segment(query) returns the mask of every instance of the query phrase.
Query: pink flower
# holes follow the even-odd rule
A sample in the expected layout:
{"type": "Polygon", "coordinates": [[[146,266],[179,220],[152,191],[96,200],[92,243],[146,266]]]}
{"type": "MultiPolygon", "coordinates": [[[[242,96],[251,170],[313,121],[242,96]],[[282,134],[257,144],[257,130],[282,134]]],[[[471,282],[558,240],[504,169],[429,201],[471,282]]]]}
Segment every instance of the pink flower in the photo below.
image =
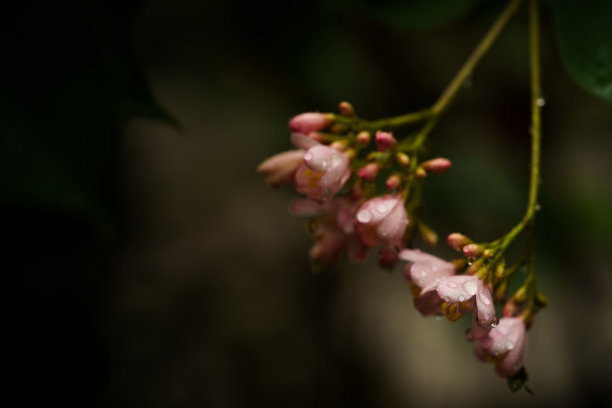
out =
{"type": "Polygon", "coordinates": [[[292,131],[307,134],[311,132],[320,130],[325,128],[331,124],[333,120],[333,115],[316,112],[307,112],[294,116],[289,122],[289,127],[292,131]]]}
{"type": "Polygon", "coordinates": [[[292,180],[299,166],[303,163],[304,153],[302,150],[292,150],[277,154],[268,158],[257,167],[257,172],[264,176],[265,181],[272,187],[276,187],[289,182],[292,180]]]}
{"type": "Polygon", "coordinates": [[[290,206],[290,211],[293,215],[316,216],[311,225],[311,233],[315,241],[309,254],[312,261],[325,267],[329,266],[335,262],[341,255],[346,254],[350,262],[360,262],[366,257],[368,248],[360,240],[356,234],[352,220],[353,214],[358,203],[348,198],[342,198],[326,202],[320,202],[307,199],[294,200],[290,206]]]}
{"type": "Polygon", "coordinates": [[[490,361],[495,362],[496,370],[499,375],[503,377],[508,377],[517,373],[524,364],[527,352],[528,341],[525,324],[521,317],[502,317],[498,325],[490,330],[486,336],[479,339],[475,347],[475,353],[480,360],[485,361],[490,361]]]}
{"type": "Polygon", "coordinates": [[[444,300],[441,309],[443,313],[448,319],[452,321],[456,320],[464,314],[467,310],[472,310],[472,323],[470,331],[468,334],[468,339],[480,338],[486,335],[491,328],[497,323],[493,299],[489,288],[476,275],[457,275],[441,280],[437,288],[437,292],[439,297],[444,300]]]}
{"type": "Polygon", "coordinates": [[[421,165],[427,172],[434,173],[442,173],[448,170],[452,165],[451,161],[445,158],[435,158],[425,162],[421,165]]]}
{"type": "Polygon", "coordinates": [[[455,274],[455,266],[451,263],[439,258],[416,249],[404,249],[399,254],[399,258],[409,262],[404,269],[404,276],[414,285],[413,292],[415,295],[415,307],[424,315],[440,314],[443,300],[439,297],[436,289],[441,280],[455,274]]]}
{"type": "Polygon", "coordinates": [[[388,195],[373,198],[364,203],[357,212],[355,218],[355,224],[360,237],[364,244],[371,246],[376,246],[382,244],[401,246],[405,230],[408,222],[403,200],[400,196],[388,195]]]}
{"type": "Polygon", "coordinates": [[[292,136],[292,142],[298,147],[306,151],[303,164],[299,166],[295,174],[294,183],[298,192],[305,194],[312,199],[324,201],[330,199],[341,189],[348,179],[350,175],[349,159],[345,154],[322,144],[301,134],[294,133],[292,136]]]}

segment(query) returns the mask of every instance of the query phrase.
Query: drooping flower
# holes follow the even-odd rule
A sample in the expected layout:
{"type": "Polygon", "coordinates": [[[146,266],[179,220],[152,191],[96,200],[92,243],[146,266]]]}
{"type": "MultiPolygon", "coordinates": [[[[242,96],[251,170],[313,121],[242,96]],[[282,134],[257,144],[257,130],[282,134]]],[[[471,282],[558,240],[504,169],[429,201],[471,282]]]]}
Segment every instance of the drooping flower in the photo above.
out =
{"type": "Polygon", "coordinates": [[[440,313],[443,300],[438,296],[437,287],[441,280],[455,274],[455,266],[451,263],[432,255],[423,252],[417,249],[405,249],[399,252],[399,258],[409,262],[404,269],[404,276],[410,281],[414,296],[415,306],[423,315],[431,315],[440,313]]]}
{"type": "Polygon", "coordinates": [[[348,179],[350,175],[349,159],[347,155],[332,148],[324,145],[302,134],[294,133],[292,136],[292,141],[296,146],[305,151],[303,164],[299,166],[295,174],[294,183],[298,192],[305,194],[312,199],[324,201],[330,199],[341,189],[348,179]]]}
{"type": "Polygon", "coordinates": [[[304,157],[304,152],[301,150],[293,150],[280,153],[270,157],[261,163],[256,169],[259,174],[263,175],[265,180],[270,186],[275,187],[285,184],[291,181],[300,165],[303,163],[304,157]]]}
{"type": "Polygon", "coordinates": [[[497,373],[503,377],[508,377],[517,373],[524,364],[527,353],[528,341],[525,324],[521,317],[502,317],[498,325],[490,330],[487,335],[479,339],[475,347],[475,353],[480,360],[494,362],[497,373]]]}
{"type": "Polygon", "coordinates": [[[346,254],[348,260],[352,262],[361,262],[367,254],[368,247],[363,244],[356,234],[352,220],[353,214],[359,202],[347,197],[325,202],[314,201],[309,199],[297,199],[290,206],[290,211],[293,215],[310,216],[315,217],[310,224],[310,232],[315,242],[311,248],[309,254],[312,261],[322,266],[327,267],[334,263],[341,255],[346,254]]]}
{"type": "Polygon", "coordinates": [[[361,206],[356,213],[355,222],[360,237],[364,244],[374,247],[382,244],[401,247],[408,220],[404,206],[404,200],[398,195],[385,195],[370,199],[361,206]]]}
{"type": "Polygon", "coordinates": [[[475,275],[459,275],[443,279],[439,284],[437,288],[438,296],[444,301],[441,307],[441,311],[450,321],[454,321],[458,319],[467,311],[472,310],[472,322],[470,330],[468,333],[468,340],[480,338],[486,335],[489,331],[498,321],[496,317],[493,299],[490,291],[486,284],[475,275]]]}

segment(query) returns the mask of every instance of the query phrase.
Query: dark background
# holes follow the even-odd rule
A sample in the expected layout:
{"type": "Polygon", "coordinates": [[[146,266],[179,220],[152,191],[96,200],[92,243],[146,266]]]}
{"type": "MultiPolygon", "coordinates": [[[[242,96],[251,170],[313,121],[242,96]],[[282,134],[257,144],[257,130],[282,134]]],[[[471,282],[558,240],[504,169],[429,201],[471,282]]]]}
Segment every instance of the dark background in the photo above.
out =
{"type": "MultiPolygon", "coordinates": [[[[3,399],[20,401],[18,406],[59,403],[65,406],[227,407],[326,406],[392,407],[573,405],[597,397],[610,398],[612,254],[611,106],[580,89],[563,69],[552,34],[549,10],[543,8],[542,77],[544,91],[542,192],[538,217],[538,283],[551,305],[539,314],[531,331],[527,368],[535,398],[521,391],[513,395],[491,367],[476,360],[463,336],[467,322],[450,323],[420,316],[412,306],[411,292],[398,270],[382,272],[372,257],[362,265],[341,264],[323,274],[311,275],[307,254],[310,242],[301,221],[286,213],[292,188],[271,191],[253,169],[267,156],[290,148],[286,120],[305,110],[335,111],[338,101],[350,100],[362,116],[373,119],[425,108],[436,99],[499,12],[501,2],[488,2],[455,21],[426,29],[407,29],[387,24],[364,2],[318,1],[270,6],[248,1],[78,1],[20,1],[1,6],[1,212],[3,288],[3,399]]],[[[425,218],[443,237],[456,230],[482,241],[496,239],[521,218],[526,201],[529,164],[529,89],[526,13],[522,10],[498,41],[432,135],[431,154],[452,159],[452,171],[426,181],[425,218]]],[[[455,254],[442,243],[433,253],[448,257],[455,254]]]]}

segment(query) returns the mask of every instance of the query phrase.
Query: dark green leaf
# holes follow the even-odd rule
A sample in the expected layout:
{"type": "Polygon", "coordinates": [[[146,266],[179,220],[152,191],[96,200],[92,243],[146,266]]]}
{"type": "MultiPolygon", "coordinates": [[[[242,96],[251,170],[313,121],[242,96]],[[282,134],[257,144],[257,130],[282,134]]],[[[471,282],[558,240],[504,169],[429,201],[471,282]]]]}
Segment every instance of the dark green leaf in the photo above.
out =
{"type": "Polygon", "coordinates": [[[583,1],[571,0],[558,0],[550,3],[554,10],[556,32],[560,50],[564,63],[572,77],[583,87],[590,92],[612,103],[612,0],[587,0],[583,1]]]}
{"type": "Polygon", "coordinates": [[[472,10],[474,6],[483,0],[385,0],[381,1],[369,0],[363,0],[367,8],[377,17],[394,26],[401,28],[413,28],[420,29],[443,25],[457,19],[464,17],[472,10]]]}

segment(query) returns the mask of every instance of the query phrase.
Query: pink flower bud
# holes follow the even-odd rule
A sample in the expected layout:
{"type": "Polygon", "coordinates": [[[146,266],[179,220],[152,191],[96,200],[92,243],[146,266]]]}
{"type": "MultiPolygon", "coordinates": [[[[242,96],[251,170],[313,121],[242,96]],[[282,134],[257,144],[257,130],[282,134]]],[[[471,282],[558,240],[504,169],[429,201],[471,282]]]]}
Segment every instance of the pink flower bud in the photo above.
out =
{"type": "Polygon", "coordinates": [[[471,240],[462,234],[460,233],[452,233],[448,235],[447,240],[448,244],[453,248],[457,250],[471,242],[471,240]]]}
{"type": "Polygon", "coordinates": [[[387,178],[386,183],[387,188],[391,190],[396,189],[401,183],[401,178],[400,174],[396,173],[393,174],[387,178]]]}
{"type": "Polygon", "coordinates": [[[351,103],[350,103],[346,101],[342,101],[344,102],[340,102],[338,108],[341,115],[345,117],[353,117],[355,116],[355,112],[354,108],[351,103]]]}
{"type": "Polygon", "coordinates": [[[362,131],[357,134],[357,142],[364,145],[369,143],[371,137],[369,132],[367,131],[362,131]]]}
{"type": "Polygon", "coordinates": [[[442,173],[448,170],[452,165],[451,161],[445,158],[435,158],[425,162],[421,165],[427,172],[434,173],[442,173]]]}
{"type": "Polygon", "coordinates": [[[259,174],[263,175],[266,182],[272,187],[276,187],[291,181],[296,171],[303,161],[304,153],[302,150],[292,150],[277,154],[267,159],[258,166],[256,170],[259,174]]]}
{"type": "Polygon", "coordinates": [[[479,256],[483,253],[484,248],[480,245],[471,243],[471,244],[464,245],[462,249],[464,256],[465,256],[469,258],[475,258],[479,256]]]}
{"type": "Polygon", "coordinates": [[[365,202],[358,210],[355,217],[355,223],[360,237],[363,243],[369,246],[376,246],[382,243],[396,245],[400,246],[408,221],[404,205],[404,201],[398,196],[388,195],[373,198],[365,202]]]}
{"type": "Polygon", "coordinates": [[[481,338],[476,345],[475,352],[478,358],[484,361],[491,360],[495,362],[497,373],[502,377],[508,377],[513,375],[520,371],[524,364],[527,355],[528,341],[525,323],[521,317],[502,317],[498,325],[490,330],[487,335],[481,338]]]}
{"type": "Polygon", "coordinates": [[[378,164],[378,163],[373,162],[375,163],[370,163],[364,166],[358,170],[358,176],[364,180],[371,181],[375,179],[378,174],[380,168],[378,164]]]}
{"type": "Polygon", "coordinates": [[[396,140],[390,132],[378,131],[376,134],[376,141],[377,149],[382,152],[390,150],[394,148],[397,142],[396,140]]]}
{"type": "Polygon", "coordinates": [[[306,112],[293,117],[289,122],[289,127],[292,131],[307,134],[313,131],[321,130],[329,126],[333,120],[333,115],[316,112],[306,112]]]}

